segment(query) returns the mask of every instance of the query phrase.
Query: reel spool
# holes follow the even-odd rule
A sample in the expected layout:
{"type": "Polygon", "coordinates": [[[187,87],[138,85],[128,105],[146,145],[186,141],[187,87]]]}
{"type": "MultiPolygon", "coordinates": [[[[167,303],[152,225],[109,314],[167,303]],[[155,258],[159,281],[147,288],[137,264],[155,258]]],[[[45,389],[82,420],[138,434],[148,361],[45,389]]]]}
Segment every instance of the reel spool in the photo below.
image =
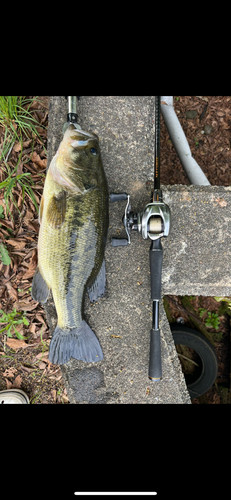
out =
{"type": "Polygon", "coordinates": [[[163,222],[161,217],[154,217],[152,216],[149,220],[148,224],[148,228],[147,229],[148,233],[154,234],[158,234],[162,232],[163,232],[164,228],[163,222]]]}

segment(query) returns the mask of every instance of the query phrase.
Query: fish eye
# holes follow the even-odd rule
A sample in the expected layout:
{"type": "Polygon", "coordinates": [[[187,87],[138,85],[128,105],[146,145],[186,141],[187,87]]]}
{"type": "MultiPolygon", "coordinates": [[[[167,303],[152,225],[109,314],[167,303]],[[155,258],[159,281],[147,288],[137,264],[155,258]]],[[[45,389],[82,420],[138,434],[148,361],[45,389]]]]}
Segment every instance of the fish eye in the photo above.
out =
{"type": "Polygon", "coordinates": [[[96,148],[95,149],[94,147],[90,149],[90,153],[94,155],[97,155],[98,152],[96,148]]]}

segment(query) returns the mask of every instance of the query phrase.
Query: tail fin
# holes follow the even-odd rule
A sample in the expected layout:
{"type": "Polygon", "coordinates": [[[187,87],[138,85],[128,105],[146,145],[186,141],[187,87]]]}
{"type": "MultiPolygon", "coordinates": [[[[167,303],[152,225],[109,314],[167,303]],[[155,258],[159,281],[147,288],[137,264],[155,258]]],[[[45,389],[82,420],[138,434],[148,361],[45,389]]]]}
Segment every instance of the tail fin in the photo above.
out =
{"type": "Polygon", "coordinates": [[[93,332],[83,319],[80,327],[71,329],[64,330],[57,326],[56,327],[50,343],[49,354],[49,361],[55,364],[63,364],[68,362],[71,357],[86,362],[95,362],[103,359],[103,353],[97,338],[93,332]]]}

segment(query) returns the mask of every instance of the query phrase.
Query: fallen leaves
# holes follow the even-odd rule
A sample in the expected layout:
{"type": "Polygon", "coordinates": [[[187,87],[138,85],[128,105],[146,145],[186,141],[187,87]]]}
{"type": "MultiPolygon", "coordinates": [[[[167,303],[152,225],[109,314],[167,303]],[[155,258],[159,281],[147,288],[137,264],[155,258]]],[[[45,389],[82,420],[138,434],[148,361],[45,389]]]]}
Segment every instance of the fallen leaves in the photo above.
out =
{"type": "Polygon", "coordinates": [[[43,161],[38,154],[34,151],[32,155],[31,159],[36,169],[38,166],[41,169],[45,169],[47,165],[47,159],[43,159],[43,161]]]}
{"type": "Polygon", "coordinates": [[[22,238],[13,238],[15,239],[10,238],[7,240],[7,244],[9,244],[15,247],[17,247],[18,250],[20,250],[24,248],[25,248],[26,244],[27,244],[27,240],[22,238]]]}
{"type": "Polygon", "coordinates": [[[28,148],[31,143],[32,143],[32,139],[30,139],[28,140],[23,142],[23,143],[21,146],[21,142],[16,142],[16,143],[13,148],[13,151],[16,152],[20,152],[22,148],[22,146],[23,144],[23,149],[28,148]]]}
{"type": "Polygon", "coordinates": [[[21,340],[7,337],[6,344],[11,348],[16,350],[19,349],[28,347],[28,344],[23,340],[21,340]]]}
{"type": "Polygon", "coordinates": [[[13,367],[9,367],[11,368],[6,369],[3,374],[4,377],[10,378],[14,378],[15,374],[17,373],[17,369],[13,367]]]}
{"type": "MultiPolygon", "coordinates": [[[[174,108],[189,143],[192,155],[200,166],[207,177],[211,185],[218,185],[229,186],[231,183],[231,171],[230,167],[231,155],[230,130],[231,122],[231,96],[178,96],[176,100],[174,95],[174,108]],[[186,111],[197,111],[196,117],[190,120],[186,118],[186,111]],[[209,134],[206,133],[207,127],[212,127],[213,131],[209,134]]],[[[162,116],[161,118],[161,182],[164,184],[188,184],[188,179],[171,141],[162,116]]]]}

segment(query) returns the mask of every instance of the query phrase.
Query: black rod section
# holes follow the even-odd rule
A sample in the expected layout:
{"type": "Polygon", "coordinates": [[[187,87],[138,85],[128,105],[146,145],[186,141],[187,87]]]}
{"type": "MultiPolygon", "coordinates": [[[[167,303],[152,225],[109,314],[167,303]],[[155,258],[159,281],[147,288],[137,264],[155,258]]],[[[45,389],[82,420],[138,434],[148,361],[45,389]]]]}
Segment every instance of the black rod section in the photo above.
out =
{"type": "Polygon", "coordinates": [[[159,321],[159,300],[161,300],[161,275],[162,271],[163,251],[160,237],[159,239],[152,241],[149,254],[150,256],[150,263],[151,285],[151,297],[153,301],[153,317],[152,328],[150,334],[150,351],[149,370],[148,377],[153,381],[159,381],[162,377],[161,354],[160,336],[159,321]]]}
{"type": "Polygon", "coordinates": [[[154,171],[154,197],[155,195],[155,191],[160,189],[160,112],[161,100],[161,96],[155,96],[155,150],[154,171]]]}

